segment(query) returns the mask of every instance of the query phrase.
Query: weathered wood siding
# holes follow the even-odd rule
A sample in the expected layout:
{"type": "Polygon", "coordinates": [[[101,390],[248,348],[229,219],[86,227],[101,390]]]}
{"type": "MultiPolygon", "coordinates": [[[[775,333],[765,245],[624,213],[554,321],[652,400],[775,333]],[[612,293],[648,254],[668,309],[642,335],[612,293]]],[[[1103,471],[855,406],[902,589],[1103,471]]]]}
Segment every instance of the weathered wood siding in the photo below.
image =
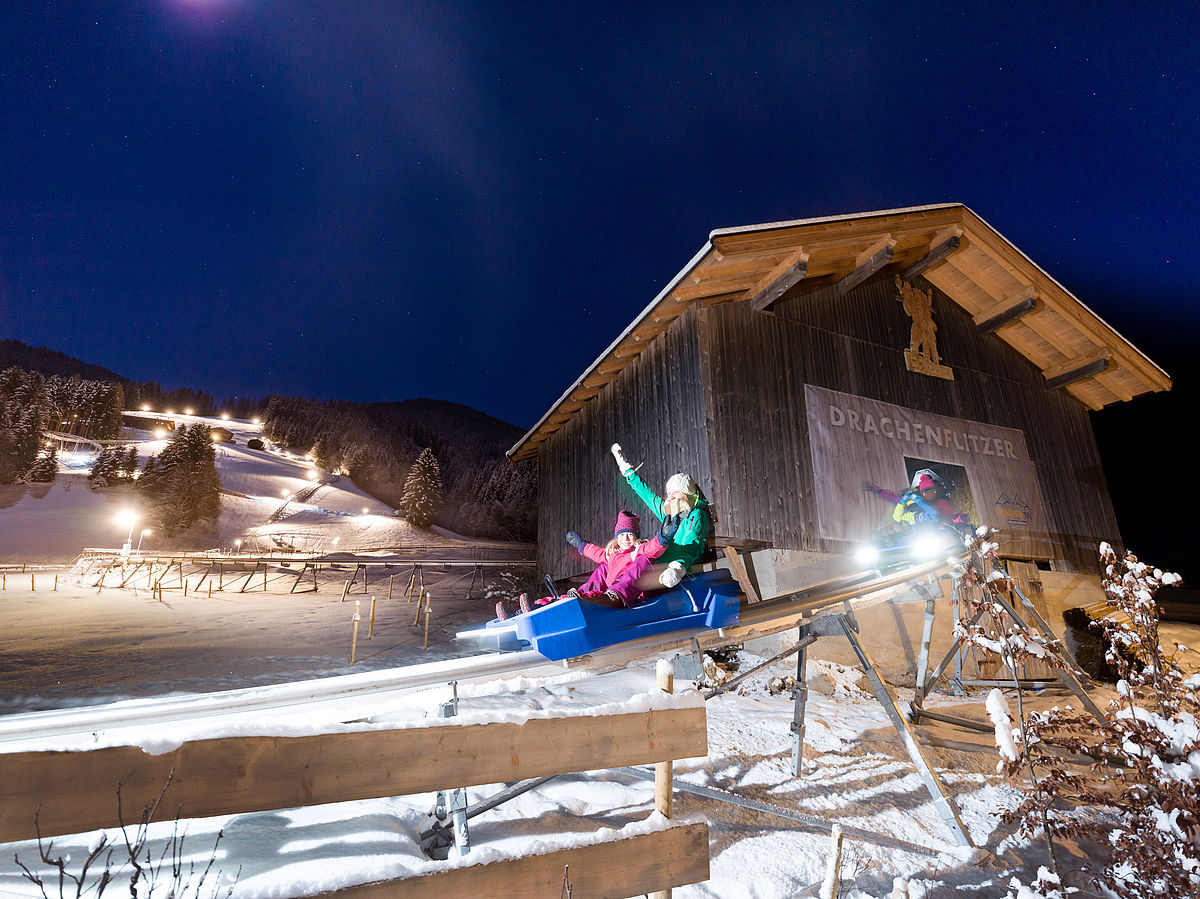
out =
{"type": "Polygon", "coordinates": [[[948,381],[907,371],[902,353],[909,343],[911,321],[902,308],[891,274],[879,275],[840,298],[831,287],[806,294],[794,289],[774,306],[774,314],[755,313],[745,302],[702,309],[696,323],[707,405],[707,421],[712,462],[711,480],[702,482],[721,515],[721,534],[769,542],[779,548],[842,552],[846,544],[819,538],[803,388],[806,383],[939,414],[1023,430],[1049,513],[1052,534],[1066,562],[1086,570],[1095,569],[1095,546],[1100,539],[1120,540],[1087,410],[1064,392],[1047,390],[1039,370],[994,336],[979,334],[968,314],[934,288],[933,295],[937,342],[943,363],[954,368],[955,380],[948,381]]]}
{"type": "Polygon", "coordinates": [[[543,443],[539,452],[539,567],[557,578],[587,571],[594,567],[563,542],[565,531],[575,529],[586,539],[603,545],[611,536],[617,512],[624,507],[643,516],[643,536],[651,536],[658,523],[641,503],[618,472],[609,447],[617,441],[635,467],[644,462],[638,473],[660,493],[666,478],[679,470],[691,474],[703,488],[711,481],[704,395],[696,327],[697,313],[694,308],[679,318],[560,430],[543,443]]]}

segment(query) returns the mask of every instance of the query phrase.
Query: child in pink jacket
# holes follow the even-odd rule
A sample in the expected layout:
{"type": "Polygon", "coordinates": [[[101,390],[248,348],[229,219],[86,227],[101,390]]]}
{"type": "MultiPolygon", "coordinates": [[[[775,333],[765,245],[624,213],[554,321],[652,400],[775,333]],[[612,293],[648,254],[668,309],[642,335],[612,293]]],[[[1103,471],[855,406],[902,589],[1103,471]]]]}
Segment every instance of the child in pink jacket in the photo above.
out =
{"type": "Polygon", "coordinates": [[[577,591],[578,597],[620,608],[630,608],[642,603],[644,593],[634,584],[647,570],[653,561],[663,554],[675,532],[668,526],[649,541],[640,539],[640,519],[636,513],[622,510],[618,513],[613,539],[604,547],[585,542],[575,531],[569,531],[565,538],[580,554],[598,563],[590,578],[577,591]]]}
{"type": "MultiPolygon", "coordinates": [[[[571,589],[563,596],[547,596],[536,601],[536,605],[544,605],[564,598],[573,597],[619,608],[631,608],[641,604],[646,596],[635,584],[670,544],[678,525],[677,517],[668,516],[653,539],[647,541],[640,538],[640,519],[636,513],[623,510],[618,513],[613,538],[603,547],[584,541],[574,530],[566,533],[566,541],[582,555],[598,564],[588,580],[578,589],[571,589]]],[[[522,613],[529,610],[527,596],[523,593],[519,600],[522,613]]],[[[499,618],[507,618],[502,600],[496,605],[499,618]]]]}

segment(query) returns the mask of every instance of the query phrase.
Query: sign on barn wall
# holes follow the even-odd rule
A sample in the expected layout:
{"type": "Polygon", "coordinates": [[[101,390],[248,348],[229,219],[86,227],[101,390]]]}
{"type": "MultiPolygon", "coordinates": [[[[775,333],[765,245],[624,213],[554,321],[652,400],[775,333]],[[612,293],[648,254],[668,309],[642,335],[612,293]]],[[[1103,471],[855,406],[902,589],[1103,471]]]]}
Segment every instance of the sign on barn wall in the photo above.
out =
{"type": "Polygon", "coordinates": [[[893,502],[866,488],[872,484],[898,495],[925,471],[944,483],[952,505],[968,514],[973,524],[987,524],[1001,530],[1003,553],[1020,557],[1050,557],[1049,520],[1038,486],[1035,468],[1020,430],[925,412],[805,384],[806,411],[814,469],[820,535],[827,539],[858,541],[869,539],[892,522],[893,502]]]}

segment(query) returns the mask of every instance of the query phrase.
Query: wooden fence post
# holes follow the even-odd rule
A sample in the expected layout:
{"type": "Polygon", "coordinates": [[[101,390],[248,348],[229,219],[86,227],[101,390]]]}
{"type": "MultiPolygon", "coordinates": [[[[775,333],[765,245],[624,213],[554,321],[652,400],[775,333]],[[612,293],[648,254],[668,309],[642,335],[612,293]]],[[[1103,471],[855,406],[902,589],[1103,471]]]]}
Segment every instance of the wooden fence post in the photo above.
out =
{"type": "Polygon", "coordinates": [[[840,826],[834,823],[831,834],[830,856],[827,863],[826,875],[820,891],[820,895],[829,899],[837,899],[840,876],[840,870],[843,836],[840,826]]]}
{"type": "Polygon", "coordinates": [[[350,665],[353,666],[356,660],[356,647],[358,635],[359,623],[361,618],[360,609],[361,600],[356,600],[355,611],[353,617],[352,642],[350,656],[350,665]]]}
{"type": "Polygon", "coordinates": [[[424,613],[425,617],[424,628],[424,644],[423,649],[427,650],[428,646],[428,642],[430,618],[430,595],[428,591],[425,592],[425,609],[424,613]]]}
{"type": "MultiPolygon", "coordinates": [[[[655,763],[655,809],[669,819],[673,818],[673,761],[669,760],[655,763]]],[[[661,659],[657,662],[656,671],[657,687],[668,695],[673,693],[674,666],[671,660],[661,659]]],[[[649,899],[671,899],[673,890],[669,889],[652,892],[649,899]]]]}
{"type": "Polygon", "coordinates": [[[368,640],[373,638],[375,615],[376,599],[375,595],[371,595],[370,618],[369,623],[368,640]]]}

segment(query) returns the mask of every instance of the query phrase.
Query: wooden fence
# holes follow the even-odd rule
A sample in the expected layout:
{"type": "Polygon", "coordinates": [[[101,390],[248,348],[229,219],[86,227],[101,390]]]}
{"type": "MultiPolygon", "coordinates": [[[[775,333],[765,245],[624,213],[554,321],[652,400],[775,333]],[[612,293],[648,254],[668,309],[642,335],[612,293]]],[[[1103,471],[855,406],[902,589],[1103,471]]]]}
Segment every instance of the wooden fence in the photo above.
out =
{"type": "MultiPolygon", "coordinates": [[[[411,794],[700,756],[707,753],[705,709],[701,706],[611,714],[529,719],[523,722],[456,723],[451,720],[400,729],[287,737],[233,737],[195,740],[156,756],[133,745],[78,751],[35,751],[0,755],[0,843],[35,838],[35,813],[43,837],[118,826],[116,792],[119,783],[123,809],[139,809],[155,800],[171,777],[165,804],[189,819],[411,794]]],[[[462,865],[394,880],[345,888],[335,894],[340,897],[423,895],[502,895],[509,897],[558,895],[567,865],[574,896],[630,896],[708,879],[708,827],[706,822],[666,827],[612,841],[612,830],[594,833],[586,845],[479,865],[462,865]]]]}

